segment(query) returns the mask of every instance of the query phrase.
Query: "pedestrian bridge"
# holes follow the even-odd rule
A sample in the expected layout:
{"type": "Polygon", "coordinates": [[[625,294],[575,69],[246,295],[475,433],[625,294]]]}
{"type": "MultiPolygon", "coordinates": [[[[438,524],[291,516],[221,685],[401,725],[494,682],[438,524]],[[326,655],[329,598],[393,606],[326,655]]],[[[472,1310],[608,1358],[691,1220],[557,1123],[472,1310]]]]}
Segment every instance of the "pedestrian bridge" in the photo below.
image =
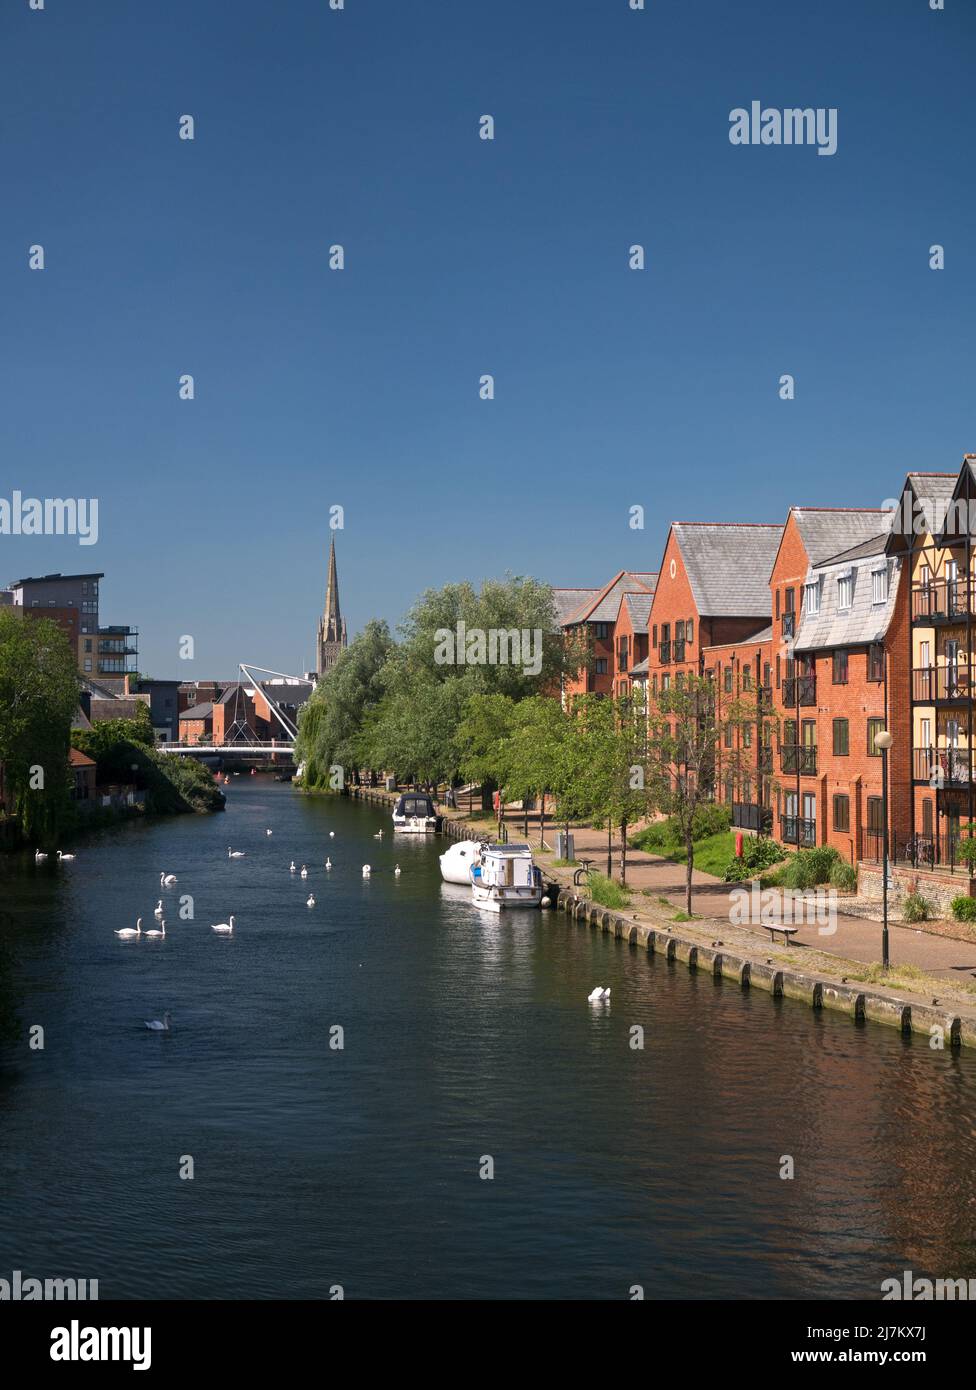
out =
{"type": "Polygon", "coordinates": [[[314,690],[314,681],[242,662],[239,666],[240,678],[235,689],[226,735],[221,741],[171,742],[158,745],[160,751],[178,754],[204,754],[226,756],[269,756],[272,761],[293,759],[299,710],[314,690]],[[277,732],[273,738],[260,739],[255,732],[255,725],[264,725],[277,732]]]}

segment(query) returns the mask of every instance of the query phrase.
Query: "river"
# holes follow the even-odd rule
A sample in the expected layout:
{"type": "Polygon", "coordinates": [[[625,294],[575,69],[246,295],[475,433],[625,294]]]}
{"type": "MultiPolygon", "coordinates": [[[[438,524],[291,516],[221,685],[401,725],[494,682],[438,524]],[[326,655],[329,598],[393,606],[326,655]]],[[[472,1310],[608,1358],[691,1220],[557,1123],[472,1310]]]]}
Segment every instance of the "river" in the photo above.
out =
{"type": "Polygon", "coordinates": [[[79,842],[73,864],[35,866],[31,855],[0,861],[0,929],[13,952],[20,1022],[44,1027],[44,1050],[5,1044],[0,1082],[0,1276],[98,1278],[101,1298],[321,1298],[340,1285],[346,1297],[625,1298],[636,1284],[647,1298],[877,1298],[886,1276],[975,1277],[976,1060],[844,1018],[676,968],[552,912],[488,916],[440,882],[437,859],[447,841],[393,838],[387,811],[348,800],[302,797],[289,786],[244,776],[232,779],[226,814],[125,825],[79,842]],[[112,930],[152,920],[161,869],[180,879],[166,892],[167,939],[120,941],[112,930]],[[586,1004],[595,983],[613,988],[609,1008],[586,1004]],[[236,933],[224,939],[209,929],[234,913],[236,933]],[[194,920],[179,920],[179,894],[192,895],[194,920]],[[172,1010],[169,1034],[142,1026],[172,1010]],[[289,873],[290,859],[310,865],[308,881],[289,873]],[[644,1050],[630,1048],[632,1026],[644,1028],[644,1050]],[[780,1178],[782,1156],[793,1156],[795,1177],[780,1178]],[[333,1025],[343,1028],[343,1049],[329,1047],[333,1025]]]}

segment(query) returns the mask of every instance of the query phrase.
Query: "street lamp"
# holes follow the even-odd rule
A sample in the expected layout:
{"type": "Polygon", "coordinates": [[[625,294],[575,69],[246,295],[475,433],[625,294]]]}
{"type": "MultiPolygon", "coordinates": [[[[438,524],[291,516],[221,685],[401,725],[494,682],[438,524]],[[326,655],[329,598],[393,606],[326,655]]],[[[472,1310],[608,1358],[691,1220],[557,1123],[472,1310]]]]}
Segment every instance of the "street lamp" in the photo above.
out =
{"type": "Polygon", "coordinates": [[[882,765],[883,838],[883,922],[882,945],[882,967],[886,972],[890,966],[889,947],[888,908],[889,837],[888,820],[888,752],[894,742],[892,734],[883,728],[875,737],[874,744],[881,751],[882,765]]]}

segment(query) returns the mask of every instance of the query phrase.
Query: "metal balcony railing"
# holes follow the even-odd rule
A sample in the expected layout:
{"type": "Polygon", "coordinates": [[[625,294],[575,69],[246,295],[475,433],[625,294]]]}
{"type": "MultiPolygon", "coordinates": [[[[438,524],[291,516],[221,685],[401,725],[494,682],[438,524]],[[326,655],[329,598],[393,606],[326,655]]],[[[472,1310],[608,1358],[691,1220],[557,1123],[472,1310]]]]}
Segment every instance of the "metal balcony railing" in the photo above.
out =
{"type": "Polygon", "coordinates": [[[913,671],[913,699],[923,703],[934,703],[938,701],[966,700],[972,696],[976,668],[964,664],[955,666],[933,666],[920,668],[913,671]]]}
{"type": "Polygon", "coordinates": [[[816,820],[785,816],[781,816],[780,820],[781,832],[781,838],[784,843],[796,844],[800,847],[813,847],[816,843],[816,820]]]}
{"type": "Polygon", "coordinates": [[[816,677],[810,674],[785,679],[783,683],[783,703],[788,708],[794,707],[798,704],[802,706],[813,706],[816,702],[816,677]]]}
{"type": "Polygon", "coordinates": [[[782,614],[781,619],[781,634],[784,639],[789,639],[795,637],[795,612],[791,611],[782,614]]]}
{"type": "Polygon", "coordinates": [[[731,822],[733,827],[740,829],[746,829],[765,834],[771,833],[772,827],[772,813],[770,809],[753,802],[741,802],[733,801],[731,808],[731,822]]]}
{"type": "Polygon", "coordinates": [[[781,761],[781,769],[785,774],[815,775],[817,771],[817,747],[809,745],[781,745],[780,749],[781,761]]]}
{"type": "Polygon", "coordinates": [[[912,619],[916,622],[938,622],[965,621],[967,614],[976,614],[976,584],[963,578],[952,580],[939,580],[926,585],[917,585],[912,587],[912,619]]]}
{"type": "Polygon", "coordinates": [[[662,641],[659,646],[659,661],[663,666],[671,663],[671,641],[662,641]]]}
{"type": "Polygon", "coordinates": [[[914,780],[926,782],[935,787],[947,785],[951,786],[968,785],[972,779],[973,758],[968,749],[928,748],[913,750],[913,770],[914,780]]]}

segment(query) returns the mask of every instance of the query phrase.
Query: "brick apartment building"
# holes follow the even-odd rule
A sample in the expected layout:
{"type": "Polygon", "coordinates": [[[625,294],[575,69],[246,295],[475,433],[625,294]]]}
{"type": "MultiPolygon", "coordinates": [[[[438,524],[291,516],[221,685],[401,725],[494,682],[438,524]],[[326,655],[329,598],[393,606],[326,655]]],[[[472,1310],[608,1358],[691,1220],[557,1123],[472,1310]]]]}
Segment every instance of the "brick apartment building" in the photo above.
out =
{"type": "Polygon", "coordinates": [[[95,676],[122,676],[137,669],[138,629],[127,625],[100,626],[99,583],[104,576],[100,571],[81,574],[65,575],[57,573],[17,580],[8,585],[11,606],[33,616],[43,616],[55,621],[69,639],[80,674],[95,676]]]}
{"type": "Polygon", "coordinates": [[[653,597],[657,577],[656,573],[635,573],[620,570],[602,589],[554,589],[557,618],[568,640],[587,652],[588,659],[576,676],[564,682],[563,699],[571,699],[577,694],[592,693],[605,696],[615,694],[618,680],[626,674],[617,670],[617,653],[615,643],[615,629],[624,595],[629,594],[653,597]]]}

